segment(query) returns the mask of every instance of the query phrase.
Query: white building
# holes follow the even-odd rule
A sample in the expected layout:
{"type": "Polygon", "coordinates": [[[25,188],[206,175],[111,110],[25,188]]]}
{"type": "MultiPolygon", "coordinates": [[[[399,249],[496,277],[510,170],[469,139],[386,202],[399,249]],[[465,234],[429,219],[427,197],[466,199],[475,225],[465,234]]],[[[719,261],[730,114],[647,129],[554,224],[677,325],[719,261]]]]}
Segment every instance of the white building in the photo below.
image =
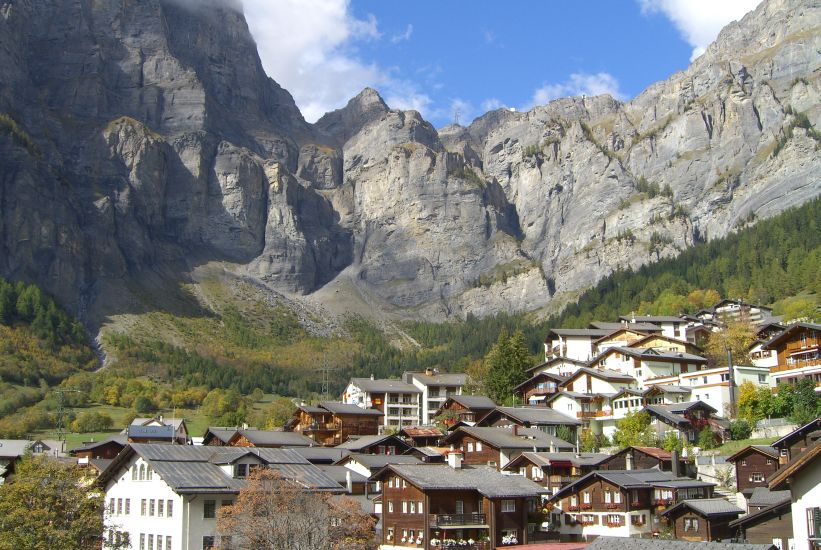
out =
{"type": "Polygon", "coordinates": [[[397,429],[408,426],[415,426],[421,423],[421,408],[420,404],[422,392],[419,388],[402,380],[384,379],[376,379],[372,376],[368,378],[352,378],[342,396],[343,403],[354,404],[363,408],[372,408],[383,412],[383,427],[397,429]]]}
{"type": "Polygon", "coordinates": [[[789,490],[791,494],[793,534],[796,549],[805,550],[814,550],[821,546],[821,441],[815,441],[813,445],[805,450],[803,454],[797,456],[775,473],[769,482],[769,488],[774,491],[779,490],[789,490]]]}
{"type": "Polygon", "coordinates": [[[566,329],[558,328],[549,330],[545,342],[545,360],[547,361],[554,357],[563,357],[580,361],[590,361],[594,355],[594,342],[599,339],[610,334],[613,330],[603,329],[566,329]]]}
{"type": "Polygon", "coordinates": [[[212,447],[152,444],[129,444],[100,475],[99,480],[105,491],[105,537],[127,537],[133,550],[202,550],[217,546],[216,513],[219,507],[232,504],[245,482],[245,478],[253,468],[268,467],[281,471],[286,478],[295,480],[313,490],[341,492],[343,487],[293,450],[232,447],[212,447]]]}
{"type": "Polygon", "coordinates": [[[467,375],[463,373],[441,373],[436,369],[429,369],[424,372],[404,372],[403,377],[404,381],[413,385],[421,391],[420,400],[421,409],[420,413],[421,423],[427,425],[432,425],[434,417],[439,409],[449,397],[462,395],[462,390],[467,381],[467,375]]]}
{"type": "Polygon", "coordinates": [[[669,337],[679,339],[686,339],[686,329],[689,324],[687,320],[676,316],[671,316],[632,315],[628,316],[620,316],[619,318],[622,322],[629,323],[642,323],[659,326],[662,334],[669,337]]]}

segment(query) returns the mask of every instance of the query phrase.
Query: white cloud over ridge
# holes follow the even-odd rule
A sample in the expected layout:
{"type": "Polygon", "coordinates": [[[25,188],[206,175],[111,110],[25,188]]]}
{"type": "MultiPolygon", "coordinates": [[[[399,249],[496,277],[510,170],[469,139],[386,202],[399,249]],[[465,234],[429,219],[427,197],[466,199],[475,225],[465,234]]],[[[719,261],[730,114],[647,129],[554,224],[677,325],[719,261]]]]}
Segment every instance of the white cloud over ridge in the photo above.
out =
{"type": "Polygon", "coordinates": [[[693,48],[691,61],[700,56],[715,39],[722,28],[732,21],[741,19],[746,13],[756,8],[760,0],[638,0],[643,13],[661,13],[671,20],[683,37],[693,48]]]}
{"type": "Polygon", "coordinates": [[[555,99],[563,97],[585,95],[593,96],[597,95],[608,94],[616,99],[623,100],[627,97],[620,91],[618,80],[607,72],[591,73],[580,73],[572,73],[568,80],[562,83],[546,83],[535,91],[529,103],[524,106],[522,110],[528,110],[537,105],[543,105],[555,99]]]}

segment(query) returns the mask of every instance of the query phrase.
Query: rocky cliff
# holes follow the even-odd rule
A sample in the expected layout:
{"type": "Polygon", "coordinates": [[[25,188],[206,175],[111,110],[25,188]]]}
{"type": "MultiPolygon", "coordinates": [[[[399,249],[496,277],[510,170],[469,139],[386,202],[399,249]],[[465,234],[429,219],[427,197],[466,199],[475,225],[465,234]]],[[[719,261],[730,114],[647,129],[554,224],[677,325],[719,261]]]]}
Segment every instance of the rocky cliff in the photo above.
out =
{"type": "Polygon", "coordinates": [[[288,93],[264,74],[241,10],[231,2],[210,0],[207,11],[185,1],[0,0],[0,275],[36,281],[93,323],[104,323],[128,283],[157,277],[183,281],[197,266],[217,261],[231,272],[287,294],[321,296],[330,281],[343,279],[373,307],[432,319],[538,308],[565,300],[613,270],[641,265],[807,200],[821,193],[820,117],[821,9],[817,0],[771,0],[723,30],[717,41],[690,66],[624,104],[607,96],[565,98],[523,113],[498,110],[478,118],[469,127],[449,126],[437,131],[416,112],[391,110],[370,88],[313,125],[305,122],[288,93]]]}

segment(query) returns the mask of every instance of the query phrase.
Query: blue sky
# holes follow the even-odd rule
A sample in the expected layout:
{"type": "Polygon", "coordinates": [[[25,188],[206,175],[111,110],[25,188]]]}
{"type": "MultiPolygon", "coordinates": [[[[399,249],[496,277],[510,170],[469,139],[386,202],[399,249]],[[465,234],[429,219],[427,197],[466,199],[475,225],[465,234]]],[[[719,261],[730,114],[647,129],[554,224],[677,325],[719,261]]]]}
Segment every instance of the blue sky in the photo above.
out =
{"type": "Polygon", "coordinates": [[[342,106],[365,86],[376,87],[392,108],[416,108],[437,127],[453,122],[457,110],[464,125],[491,108],[503,107],[525,109],[564,95],[609,93],[625,101],[632,98],[652,83],[682,69],[713,40],[722,26],[754,8],[757,0],[622,0],[580,1],[510,0],[506,2],[478,0],[416,0],[410,3],[385,0],[244,0],[245,12],[268,74],[291,92],[309,122],[327,111],[342,106]]]}

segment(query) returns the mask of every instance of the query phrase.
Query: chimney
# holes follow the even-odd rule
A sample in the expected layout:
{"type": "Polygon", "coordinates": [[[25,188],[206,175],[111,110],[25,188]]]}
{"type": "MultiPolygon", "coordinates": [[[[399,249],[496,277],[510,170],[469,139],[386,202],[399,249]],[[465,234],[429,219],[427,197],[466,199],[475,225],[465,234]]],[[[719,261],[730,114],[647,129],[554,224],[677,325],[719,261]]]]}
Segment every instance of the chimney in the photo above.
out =
{"type": "Polygon", "coordinates": [[[463,456],[461,450],[457,450],[452,444],[451,448],[447,454],[447,462],[450,467],[454,469],[461,469],[463,456]]]}
{"type": "Polygon", "coordinates": [[[242,422],[242,428],[243,430],[247,430],[248,428],[248,424],[244,422],[243,424],[242,422]]]}
{"type": "Polygon", "coordinates": [[[628,450],[625,456],[625,469],[629,471],[633,469],[633,460],[632,449],[628,449],[628,450]]]}
{"type": "Polygon", "coordinates": [[[518,433],[519,427],[517,424],[513,424],[512,427],[512,433],[514,436],[518,436],[519,435],[518,433]]]}
{"type": "Polygon", "coordinates": [[[346,487],[348,494],[352,494],[353,492],[353,486],[351,472],[349,469],[347,472],[346,470],[346,487]]]}
{"type": "Polygon", "coordinates": [[[549,446],[549,452],[552,453],[556,452],[556,448],[553,442],[549,446]]]}
{"type": "Polygon", "coordinates": [[[672,475],[675,477],[679,477],[681,476],[678,451],[674,449],[671,453],[671,457],[672,475]]]}
{"type": "Polygon", "coordinates": [[[159,415],[159,420],[160,424],[164,424],[164,422],[163,415],[159,415]]]}
{"type": "Polygon", "coordinates": [[[375,378],[374,379],[374,374],[371,374],[370,376],[370,380],[374,380],[375,378]]]}
{"type": "Polygon", "coordinates": [[[425,369],[425,374],[429,376],[430,376],[434,374],[434,370],[431,368],[429,367],[425,369]]]}

